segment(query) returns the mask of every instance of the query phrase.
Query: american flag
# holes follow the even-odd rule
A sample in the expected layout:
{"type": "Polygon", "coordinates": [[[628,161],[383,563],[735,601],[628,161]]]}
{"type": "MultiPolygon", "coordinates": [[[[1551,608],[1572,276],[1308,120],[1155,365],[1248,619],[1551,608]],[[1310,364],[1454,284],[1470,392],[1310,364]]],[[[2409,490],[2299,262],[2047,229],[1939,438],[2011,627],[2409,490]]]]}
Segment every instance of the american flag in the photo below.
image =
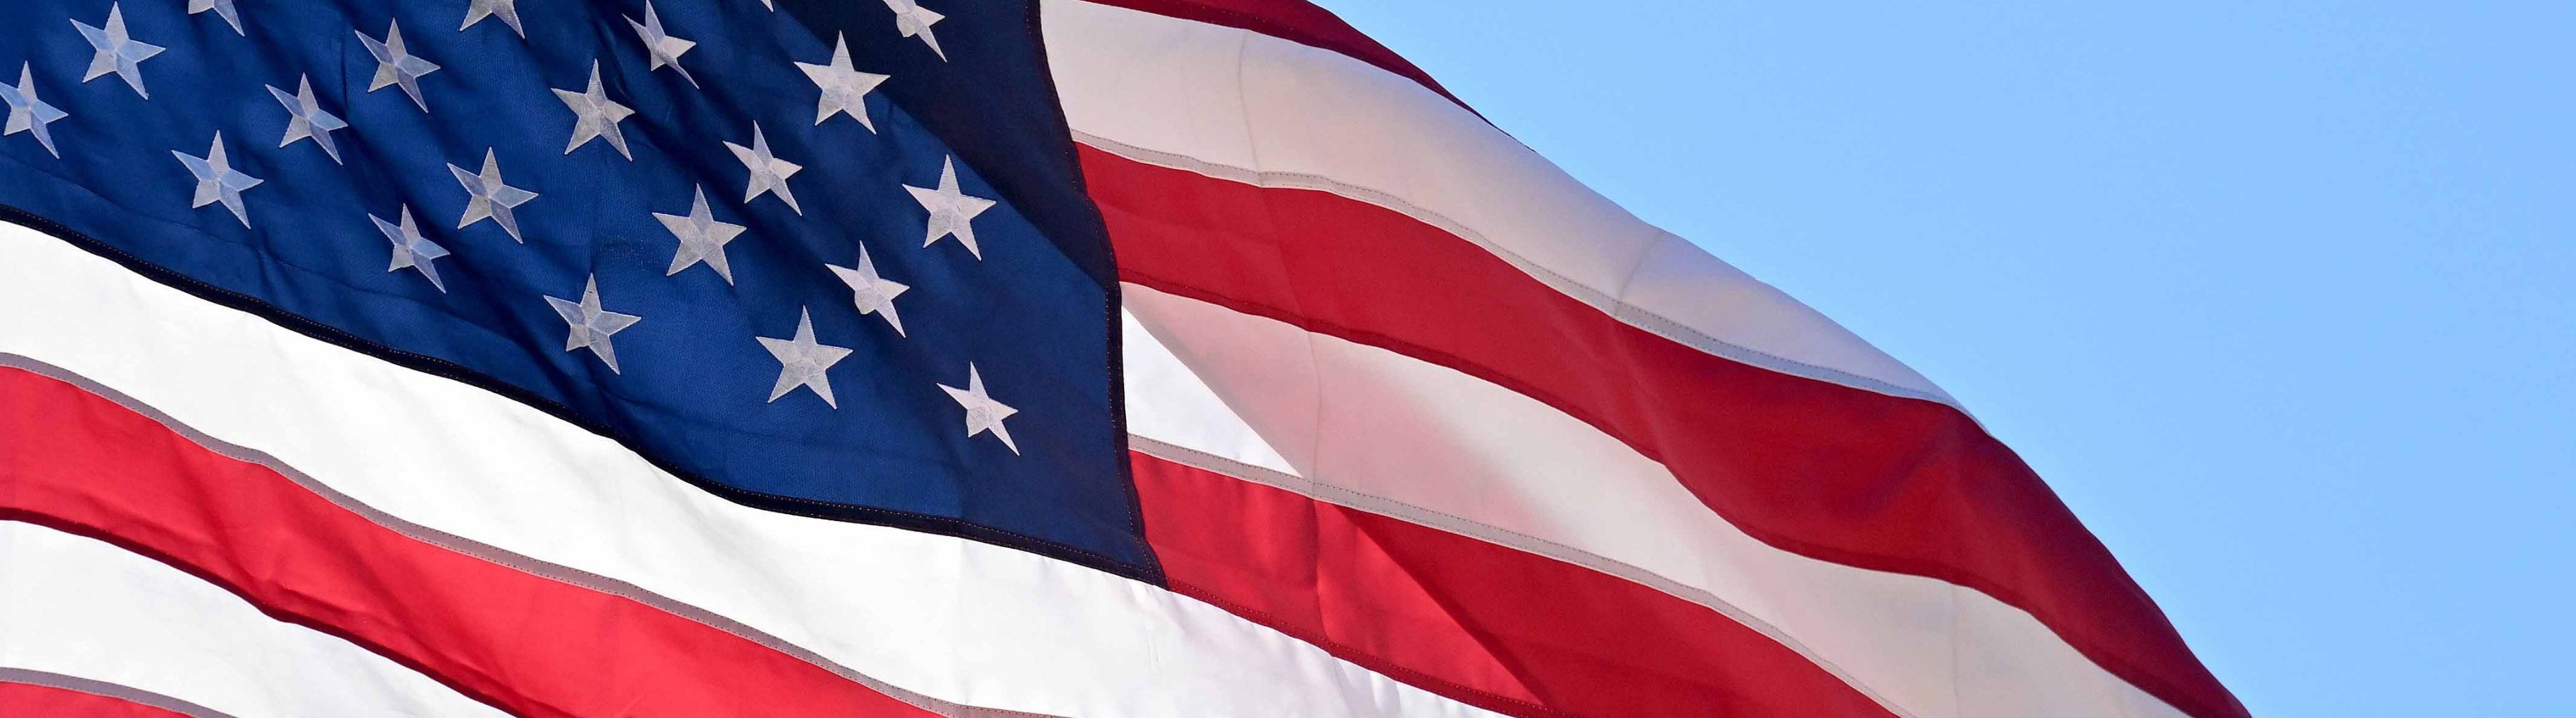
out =
{"type": "Polygon", "coordinates": [[[1273,716],[2245,718],[2143,592],[2030,470],[1935,385],[1799,303],[1622,210],[1509,138],[1400,57],[1303,0],[13,0],[0,8],[0,100],[0,659],[0,715],[307,717],[1273,716]]]}

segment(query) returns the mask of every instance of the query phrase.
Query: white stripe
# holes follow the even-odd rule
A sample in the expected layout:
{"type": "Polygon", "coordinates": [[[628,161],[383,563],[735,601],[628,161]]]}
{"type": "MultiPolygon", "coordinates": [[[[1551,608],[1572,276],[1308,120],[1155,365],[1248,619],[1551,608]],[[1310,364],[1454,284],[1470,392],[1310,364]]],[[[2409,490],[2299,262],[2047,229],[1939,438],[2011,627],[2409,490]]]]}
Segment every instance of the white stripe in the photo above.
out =
{"type": "MultiPolygon", "coordinates": [[[[1708,509],[1663,466],[1592,426],[1509,389],[1443,366],[1128,283],[1123,303],[1148,333],[1129,333],[1129,352],[1172,355],[1238,414],[1239,421],[1200,427],[1245,426],[1259,436],[1221,439],[1220,447],[1267,439],[1304,480],[1272,480],[1321,500],[1381,513],[1600,569],[1718,609],[1794,648],[1898,713],[1919,718],[1961,718],[2005,715],[2183,717],[2174,710],[2092,663],[2028,613],[1978,592],[1930,578],[1867,570],[1801,556],[1756,541],[1708,509]]],[[[1168,380],[1130,385],[1127,407],[1137,435],[1199,451],[1195,436],[1149,434],[1166,402],[1153,388],[1178,384],[1168,380]]]]}
{"type": "Polygon", "coordinates": [[[421,718],[509,718],[500,711],[470,699],[418,673],[343,640],[304,627],[271,619],[237,596],[175,568],[102,542],[25,523],[0,522],[0,667],[41,671],[119,685],[183,700],[239,718],[339,718],[382,715],[421,718]]]}
{"type": "MultiPolygon", "coordinates": [[[[688,486],[606,439],[471,386],[393,366],[180,293],[31,230],[0,226],[0,305],[23,309],[0,313],[0,351],[31,356],[120,391],[213,438],[260,451],[385,514],[535,559],[615,579],[747,625],[887,684],[957,704],[1085,718],[1199,718],[1228,715],[1385,716],[1477,716],[1490,714],[1361,669],[1314,647],[1215,608],[1155,587],[1020,551],[911,531],[804,518],[741,507],[688,486]]],[[[309,242],[361,241],[350,237],[310,237],[309,242]]]]}
{"type": "Polygon", "coordinates": [[[1541,281],[1635,326],[1748,364],[1887,393],[1951,402],[1934,384],[1814,311],[1680,238],[1644,223],[1465,109],[1414,82],[1349,57],[1243,30],[1073,0],[1046,0],[1042,8],[1049,61],[1072,130],[1088,144],[1136,160],[1264,186],[1321,190],[1402,212],[1482,245],[1541,281]]]}

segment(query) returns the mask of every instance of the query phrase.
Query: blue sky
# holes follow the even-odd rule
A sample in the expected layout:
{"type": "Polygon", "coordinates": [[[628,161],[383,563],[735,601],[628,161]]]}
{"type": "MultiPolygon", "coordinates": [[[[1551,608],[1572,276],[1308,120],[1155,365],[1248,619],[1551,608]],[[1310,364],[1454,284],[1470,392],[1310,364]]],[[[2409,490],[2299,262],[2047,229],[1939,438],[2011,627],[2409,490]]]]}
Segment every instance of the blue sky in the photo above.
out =
{"type": "Polygon", "coordinates": [[[2159,601],[2204,659],[2261,718],[2576,715],[2576,408],[2576,2],[2561,2],[1773,3],[1667,0],[1590,4],[1514,0],[1321,0],[1429,71],[1498,124],[1612,198],[1820,309],[1945,386],[2041,472],[2159,601]]]}

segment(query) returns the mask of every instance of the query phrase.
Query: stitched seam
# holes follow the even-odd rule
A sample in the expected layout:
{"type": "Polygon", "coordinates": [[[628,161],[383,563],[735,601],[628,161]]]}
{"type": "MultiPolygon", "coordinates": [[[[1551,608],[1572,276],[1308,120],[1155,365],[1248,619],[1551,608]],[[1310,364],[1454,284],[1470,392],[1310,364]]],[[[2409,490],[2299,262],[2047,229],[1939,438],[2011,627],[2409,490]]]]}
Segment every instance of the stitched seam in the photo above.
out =
{"type": "Polygon", "coordinates": [[[178,698],[122,684],[32,669],[0,666],[0,682],[44,687],[142,705],[196,718],[234,718],[228,714],[178,698]]]}
{"type": "MultiPolygon", "coordinates": [[[[1310,371],[1315,383],[1313,410],[1313,432],[1307,455],[1311,461],[1319,465],[1325,460],[1324,432],[1321,426],[1326,416],[1325,397],[1318,340],[1310,334],[1304,342],[1310,371]]],[[[1238,104],[1248,150],[1253,154],[1253,162],[1259,163],[1260,146],[1253,141],[1259,136],[1252,127],[1253,112],[1243,89],[1249,86],[1245,74],[1253,35],[1249,33],[1237,33],[1238,45],[1236,49],[1236,83],[1238,104]]],[[[1275,225],[1275,210],[1265,201],[1262,205],[1264,216],[1274,218],[1270,224],[1275,225]]],[[[1309,535],[1308,540],[1309,547],[1320,548],[1320,535],[1309,535]]],[[[1304,311],[1291,309],[1301,317],[1304,311]]],[[[1283,262],[1281,271],[1284,275],[1287,271],[1283,262]]],[[[1292,300],[1301,298],[1291,294],[1292,300]]]]}
{"type": "MultiPolygon", "coordinates": [[[[1071,131],[1056,81],[1044,34],[1044,0],[1029,0],[1024,21],[1034,47],[1033,55],[1043,82],[1039,83],[1056,130],[1064,132],[1061,158],[1080,206],[1089,210],[1085,218],[1101,243],[1110,274],[1103,292],[1105,331],[1104,362],[1108,380],[1108,395],[1114,456],[1122,456],[1127,450],[1128,428],[1125,385],[1122,294],[1116,286],[1116,249],[1098,205],[1091,195],[1077,144],[1071,141],[1071,131]]],[[[1114,461],[1126,504],[1132,538],[1145,564],[1139,580],[1162,586],[1163,571],[1160,559],[1147,538],[1141,493],[1128,462],[1114,461]]]]}

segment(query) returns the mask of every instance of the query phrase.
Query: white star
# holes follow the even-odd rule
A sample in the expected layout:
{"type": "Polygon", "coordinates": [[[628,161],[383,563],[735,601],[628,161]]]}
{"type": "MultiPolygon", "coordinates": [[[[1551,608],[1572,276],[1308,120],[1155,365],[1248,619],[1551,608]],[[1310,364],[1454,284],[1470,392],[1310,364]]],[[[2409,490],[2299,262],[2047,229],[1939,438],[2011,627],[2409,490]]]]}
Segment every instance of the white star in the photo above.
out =
{"type": "Polygon", "coordinates": [[[679,56],[693,48],[696,43],[670,36],[665,31],[651,2],[646,0],[646,19],[641,24],[630,18],[626,18],[647,48],[649,57],[649,70],[656,70],[668,65],[677,71],[695,88],[698,84],[686,69],[679,64],[679,56]]]}
{"type": "Polygon", "coordinates": [[[861,246],[859,259],[855,268],[826,264],[853,292],[853,303],[862,315],[879,314],[900,336],[904,336],[904,329],[893,302],[895,298],[909,289],[907,285],[884,279],[875,268],[864,246],[861,246]]]}
{"type": "Polygon", "coordinates": [[[524,243],[512,209],[538,197],[537,193],[509,186],[504,183],[493,150],[488,148],[480,172],[470,172],[451,163],[447,165],[454,177],[470,195],[468,205],[456,228],[462,229],[485,219],[496,221],[516,242],[524,243]]]}
{"type": "Polygon", "coordinates": [[[410,54],[399,32],[398,21],[389,23],[386,39],[381,42],[360,32],[356,33],[379,65],[368,88],[371,93],[396,84],[425,112],[429,112],[418,83],[420,77],[440,69],[439,65],[410,54]]]}
{"type": "Polygon", "coordinates": [[[445,292],[442,280],[430,261],[450,255],[446,249],[422,236],[414,218],[405,204],[399,211],[399,223],[391,223],[369,214],[369,218],[391,244],[391,262],[387,271],[394,272],[404,268],[414,268],[440,291],[445,292]]]}
{"type": "Polygon", "coordinates": [[[690,214],[686,216],[652,213],[678,240],[679,246],[665,276],[675,275],[684,269],[702,261],[720,275],[730,286],[733,282],[724,248],[747,228],[743,226],[715,220],[703,190],[700,186],[696,192],[690,214]]]}
{"type": "Polygon", "coordinates": [[[246,36],[240,21],[234,0],[190,0],[187,13],[194,15],[213,10],[235,30],[238,35],[246,36]]]}
{"type": "Polygon", "coordinates": [[[112,3],[104,28],[90,26],[75,19],[72,23],[94,49],[93,58],[83,79],[84,83],[111,73],[116,74],[142,97],[148,100],[149,96],[139,69],[139,63],[163,52],[164,48],[131,39],[121,12],[121,4],[112,3]]]}
{"type": "Polygon", "coordinates": [[[68,117],[68,113],[40,100],[33,84],[30,65],[23,62],[21,76],[16,86],[0,85],[0,100],[5,100],[9,108],[5,129],[0,135],[12,135],[29,132],[56,158],[60,157],[48,125],[68,117]]]}
{"type": "Polygon", "coordinates": [[[801,170],[801,166],[777,158],[772,152],[761,129],[755,121],[754,126],[755,133],[753,146],[748,148],[731,142],[723,143],[749,169],[749,178],[744,203],[748,203],[764,194],[773,192],[798,214],[802,215],[801,208],[787,185],[787,179],[801,170]]]}
{"type": "Polygon", "coordinates": [[[202,158],[174,150],[172,154],[188,168],[197,180],[191,208],[200,208],[220,201],[247,229],[249,225],[241,192],[261,184],[262,180],[231,168],[223,146],[221,132],[215,134],[207,155],[202,158]]]}
{"type": "Polygon", "coordinates": [[[895,13],[896,25],[901,37],[920,37],[944,62],[945,56],[930,26],[945,18],[940,14],[919,6],[916,0],[884,0],[885,4],[895,13]]]}
{"type": "Polygon", "coordinates": [[[595,138],[603,138],[620,154],[631,161],[632,157],[618,123],[635,114],[632,109],[608,99],[604,91],[598,61],[594,60],[586,91],[581,92],[559,89],[551,89],[577,116],[565,154],[569,153],[595,138]]]}
{"type": "Polygon", "coordinates": [[[800,309],[800,321],[793,340],[755,337],[783,366],[768,401],[774,402],[800,386],[808,388],[833,408],[838,408],[826,370],[852,353],[851,349],[817,343],[808,309],[800,309]]]}
{"type": "Polygon", "coordinates": [[[300,78],[298,91],[291,94],[273,86],[267,86],[268,90],[290,115],[288,126],[278,146],[284,148],[300,140],[311,139],[336,163],[343,162],[330,133],[350,126],[345,121],[321,109],[307,76],[300,78]]]}
{"type": "Polygon", "coordinates": [[[526,35],[515,7],[516,0],[471,0],[464,19],[459,29],[460,32],[471,27],[486,18],[497,16],[520,37],[524,39],[526,35]]]}
{"type": "Polygon", "coordinates": [[[936,189],[904,185],[904,187],[930,215],[927,222],[924,247],[930,246],[942,237],[953,236],[980,261],[980,251],[971,223],[974,218],[997,203],[993,200],[965,195],[960,191],[952,158],[944,159],[940,180],[936,189]]]}
{"type": "Polygon", "coordinates": [[[822,90],[815,123],[819,125],[837,113],[852,116],[873,134],[875,130],[864,103],[864,95],[891,77],[887,75],[859,72],[853,68],[844,36],[836,35],[834,55],[828,64],[794,63],[822,90]]]}
{"type": "Polygon", "coordinates": [[[941,388],[966,410],[965,422],[969,439],[988,430],[1016,455],[1019,451],[1003,422],[1018,411],[989,397],[976,367],[971,362],[969,387],[961,389],[941,384],[941,388]]]}
{"type": "Polygon", "coordinates": [[[565,352],[588,348],[614,373],[621,373],[611,341],[611,336],[639,322],[640,316],[605,311],[601,305],[595,275],[589,278],[580,301],[575,302],[551,296],[544,297],[563,320],[567,322],[569,329],[565,352]]]}

